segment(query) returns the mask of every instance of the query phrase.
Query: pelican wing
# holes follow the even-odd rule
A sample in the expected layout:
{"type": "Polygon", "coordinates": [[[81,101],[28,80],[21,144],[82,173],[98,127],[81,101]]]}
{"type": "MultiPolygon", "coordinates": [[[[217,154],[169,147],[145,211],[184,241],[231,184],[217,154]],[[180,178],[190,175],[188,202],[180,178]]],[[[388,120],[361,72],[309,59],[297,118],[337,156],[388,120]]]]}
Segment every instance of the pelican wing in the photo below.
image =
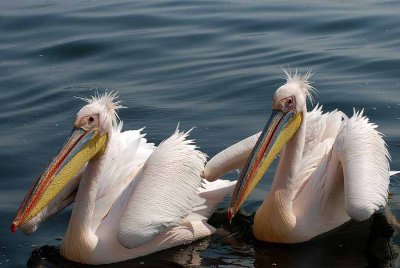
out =
{"type": "Polygon", "coordinates": [[[132,130],[121,132],[122,128],[122,122],[115,128],[114,128],[110,139],[104,165],[106,167],[103,172],[101,181],[97,195],[97,201],[109,193],[113,187],[118,187],[125,183],[124,181],[128,180],[128,184],[132,179],[132,173],[137,167],[141,167],[151,154],[155,148],[154,143],[147,143],[145,136],[142,132],[143,129],[136,130],[132,130]]]}
{"type": "Polygon", "coordinates": [[[315,148],[323,158],[316,161],[309,161],[312,165],[307,165],[307,160],[318,154],[312,150],[302,162],[300,177],[307,178],[302,181],[303,186],[298,192],[294,204],[295,214],[306,219],[311,219],[315,222],[320,221],[320,215],[324,215],[326,225],[338,226],[350,218],[361,221],[367,219],[382,206],[386,205],[389,183],[389,155],[381,134],[376,129],[376,125],[369,123],[368,118],[362,116],[362,113],[355,113],[353,117],[341,121],[342,126],[334,139],[332,146],[329,137],[325,142],[315,148]],[[317,168],[311,168],[317,163],[317,168]],[[323,150],[327,153],[322,154],[323,150]]]}
{"type": "Polygon", "coordinates": [[[369,122],[368,118],[363,116],[361,112],[354,114],[344,125],[337,138],[334,145],[334,151],[337,155],[343,170],[345,199],[345,206],[347,214],[353,219],[358,220],[365,220],[381,207],[386,205],[388,193],[389,181],[389,154],[381,134],[376,130],[377,126],[369,122]]]}
{"type": "Polygon", "coordinates": [[[154,150],[154,144],[150,143],[144,138],[145,134],[141,133],[142,129],[121,132],[122,126],[122,121],[115,129],[114,127],[109,144],[108,149],[105,154],[104,168],[101,176],[99,188],[96,198],[96,201],[91,226],[92,230],[97,230],[97,229],[112,207],[114,203],[121,194],[130,184],[145,162],[154,150]]]}
{"type": "Polygon", "coordinates": [[[322,106],[316,105],[316,107],[311,111],[307,113],[306,122],[306,132],[305,143],[303,153],[303,157],[301,161],[301,166],[297,175],[297,179],[296,180],[300,185],[307,181],[320,164],[323,159],[330,151],[343,125],[343,119],[348,119],[346,115],[340,111],[336,110],[332,111],[333,112],[322,113],[322,106]]]}
{"type": "Polygon", "coordinates": [[[206,156],[197,150],[192,140],[187,140],[188,133],[184,133],[177,130],[171,137],[161,143],[150,156],[144,165],[142,170],[132,182],[128,189],[126,206],[123,211],[117,233],[117,238],[120,243],[128,248],[137,247],[144,244],[169,227],[181,224],[184,218],[191,214],[194,208],[197,208],[206,201],[198,195],[201,184],[201,179],[200,175],[203,169],[206,156]]]}
{"type": "Polygon", "coordinates": [[[327,139],[335,139],[340,130],[342,126],[342,122],[343,118],[348,118],[345,114],[340,111],[336,110],[326,113],[322,113],[322,105],[317,104],[312,111],[308,112],[306,118],[306,131],[305,144],[303,153],[303,157],[305,157],[311,153],[312,154],[311,151],[315,151],[315,148],[326,142],[327,139]]]}

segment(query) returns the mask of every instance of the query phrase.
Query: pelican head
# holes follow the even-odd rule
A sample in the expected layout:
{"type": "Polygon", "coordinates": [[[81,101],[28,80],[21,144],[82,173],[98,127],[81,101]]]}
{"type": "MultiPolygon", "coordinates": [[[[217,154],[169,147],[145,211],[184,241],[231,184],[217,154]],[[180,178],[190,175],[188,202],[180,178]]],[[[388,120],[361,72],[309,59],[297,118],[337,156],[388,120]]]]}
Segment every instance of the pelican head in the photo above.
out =
{"type": "Polygon", "coordinates": [[[311,73],[301,76],[296,73],[293,75],[289,72],[285,71],[287,78],[287,82],[276,90],[273,98],[271,115],[254,148],[241,172],[230,202],[228,214],[230,221],[249,195],[261,179],[285,144],[290,141],[300,127],[307,110],[306,105],[307,97],[311,97],[313,89],[308,81],[311,73]]]}
{"type": "Polygon", "coordinates": [[[53,203],[61,203],[56,199],[61,195],[71,192],[76,188],[76,183],[72,181],[90,160],[102,154],[105,150],[110,133],[114,124],[116,124],[118,118],[116,110],[121,107],[116,99],[116,93],[105,93],[104,95],[92,97],[91,99],[84,99],[88,104],[79,111],[74,122],[72,131],[69,137],[56,156],[42,174],[33,184],[18,210],[11,227],[13,233],[21,226],[31,226],[33,232],[36,228],[37,223],[42,218],[43,210],[51,207],[53,203]]]}

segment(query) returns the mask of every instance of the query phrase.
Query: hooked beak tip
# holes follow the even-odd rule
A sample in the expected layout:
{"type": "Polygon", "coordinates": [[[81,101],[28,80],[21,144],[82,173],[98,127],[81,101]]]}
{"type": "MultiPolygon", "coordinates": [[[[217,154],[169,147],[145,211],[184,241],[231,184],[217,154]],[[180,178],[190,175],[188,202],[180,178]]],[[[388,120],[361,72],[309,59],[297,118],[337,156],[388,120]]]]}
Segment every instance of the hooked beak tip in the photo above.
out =
{"type": "Polygon", "coordinates": [[[228,219],[230,223],[231,223],[234,216],[233,212],[232,214],[232,209],[229,209],[228,212],[228,219]]]}
{"type": "Polygon", "coordinates": [[[11,232],[14,233],[17,231],[17,226],[16,222],[13,222],[11,226],[11,232]]]}

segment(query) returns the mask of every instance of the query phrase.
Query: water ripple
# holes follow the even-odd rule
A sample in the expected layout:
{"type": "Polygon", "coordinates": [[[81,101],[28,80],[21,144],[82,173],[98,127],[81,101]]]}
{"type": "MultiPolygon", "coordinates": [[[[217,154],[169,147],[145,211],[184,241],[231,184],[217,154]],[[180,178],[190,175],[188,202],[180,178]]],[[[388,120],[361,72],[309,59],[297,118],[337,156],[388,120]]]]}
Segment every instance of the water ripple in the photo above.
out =
{"type": "MultiPolygon", "coordinates": [[[[17,1],[5,0],[0,3],[0,87],[0,136],[0,168],[3,179],[0,183],[0,192],[13,191],[6,199],[13,199],[2,210],[10,212],[15,208],[34,177],[38,175],[69,133],[74,116],[83,103],[73,96],[87,97],[97,91],[118,90],[126,108],[120,112],[126,129],[146,126],[149,140],[158,143],[173,132],[178,121],[185,130],[197,125],[192,134],[203,151],[211,156],[231,144],[262,129],[268,116],[273,92],[283,82],[281,67],[297,68],[301,73],[311,69],[315,72],[313,85],[318,89],[317,102],[323,103],[326,110],[338,108],[351,115],[355,108],[365,108],[365,112],[386,136],[393,159],[392,168],[399,170],[400,152],[395,144],[400,144],[399,120],[400,116],[400,59],[398,55],[400,30],[399,1],[356,1],[339,3],[310,0],[305,2],[279,1],[206,0],[182,1],[63,1],[17,1]]],[[[17,251],[9,256],[17,259],[30,253],[17,251]]],[[[48,225],[49,231],[62,235],[63,229],[53,229],[48,225]]],[[[263,198],[261,189],[253,199],[257,202],[263,198]]],[[[12,244],[13,238],[7,237],[0,244],[12,244]]],[[[398,195],[400,188],[395,183],[391,191],[398,195]]],[[[33,240],[47,243],[39,234],[33,240]]],[[[7,227],[4,222],[0,222],[0,230],[7,227]]],[[[218,250],[214,249],[208,253],[217,254],[218,250]]],[[[256,203],[251,203],[249,209],[256,207],[256,203]]],[[[268,187],[268,182],[263,182],[262,187],[268,187]]],[[[394,212],[400,213],[397,204],[394,212]]]]}

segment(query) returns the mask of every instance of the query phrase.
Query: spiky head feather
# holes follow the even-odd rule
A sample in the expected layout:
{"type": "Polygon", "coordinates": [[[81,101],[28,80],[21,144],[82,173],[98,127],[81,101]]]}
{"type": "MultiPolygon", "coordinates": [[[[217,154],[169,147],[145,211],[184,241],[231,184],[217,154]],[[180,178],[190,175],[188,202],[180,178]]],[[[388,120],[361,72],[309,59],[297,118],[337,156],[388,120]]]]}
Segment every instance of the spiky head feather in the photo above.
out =
{"type": "Polygon", "coordinates": [[[307,71],[304,75],[299,74],[297,70],[297,68],[293,73],[290,68],[284,69],[286,68],[282,68],[283,71],[285,75],[286,83],[288,84],[293,83],[298,85],[298,88],[300,88],[305,96],[309,99],[312,104],[314,102],[313,95],[314,94],[316,93],[316,89],[311,85],[312,83],[310,80],[313,74],[311,70],[307,71]]]}

